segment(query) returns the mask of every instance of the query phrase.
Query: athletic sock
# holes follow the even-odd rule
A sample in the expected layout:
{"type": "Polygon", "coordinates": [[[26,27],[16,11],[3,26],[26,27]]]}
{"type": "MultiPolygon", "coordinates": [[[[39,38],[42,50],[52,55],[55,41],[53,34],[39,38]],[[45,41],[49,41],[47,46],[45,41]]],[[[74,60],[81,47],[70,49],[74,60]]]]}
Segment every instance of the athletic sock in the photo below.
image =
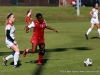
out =
{"type": "Polygon", "coordinates": [[[8,60],[9,60],[9,59],[14,57],[14,53],[12,53],[12,54],[6,57],[5,59],[8,60]]]}
{"type": "Polygon", "coordinates": [[[30,49],[26,49],[26,52],[30,51],[28,50],[30,49]]]}
{"type": "Polygon", "coordinates": [[[43,55],[38,55],[38,63],[42,61],[43,55]]]}
{"type": "Polygon", "coordinates": [[[14,57],[14,65],[17,65],[19,57],[19,52],[15,52],[14,57]]]}
{"type": "Polygon", "coordinates": [[[100,29],[98,29],[99,37],[100,35],[100,29]]]}
{"type": "Polygon", "coordinates": [[[89,28],[86,34],[88,35],[92,30],[92,28],[89,28]]]}

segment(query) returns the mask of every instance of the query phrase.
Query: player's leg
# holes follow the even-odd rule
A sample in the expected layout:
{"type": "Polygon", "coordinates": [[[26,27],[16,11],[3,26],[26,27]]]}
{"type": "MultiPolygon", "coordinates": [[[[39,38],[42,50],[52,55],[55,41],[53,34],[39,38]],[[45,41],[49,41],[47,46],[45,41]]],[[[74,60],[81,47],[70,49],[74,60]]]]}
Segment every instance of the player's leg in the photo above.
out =
{"type": "Polygon", "coordinates": [[[23,53],[23,56],[26,57],[26,54],[29,53],[34,53],[36,51],[38,43],[38,38],[34,37],[33,36],[30,42],[32,43],[32,49],[25,49],[23,53]]]}
{"type": "Polygon", "coordinates": [[[13,45],[10,47],[14,52],[15,50],[14,57],[14,66],[15,68],[18,67],[18,63],[20,51],[18,47],[19,46],[13,45]]]}
{"type": "Polygon", "coordinates": [[[4,64],[6,67],[7,65],[7,61],[12,58],[14,57],[14,52],[5,58],[3,58],[4,64]]]}
{"type": "Polygon", "coordinates": [[[90,28],[88,30],[86,34],[88,35],[92,30],[94,28],[94,24],[92,23],[90,28]]]}
{"type": "Polygon", "coordinates": [[[44,56],[45,52],[45,48],[44,37],[41,37],[39,40],[39,47],[40,51],[38,55],[38,60],[37,65],[43,65],[42,60],[44,56]]]}
{"type": "MultiPolygon", "coordinates": [[[[14,58],[15,50],[13,53],[4,58],[3,59],[5,67],[6,65],[7,67],[7,62],[10,58],[14,58]]],[[[7,40],[6,39],[6,44],[8,48],[13,49],[11,48],[14,44],[13,43],[7,40]]]]}
{"type": "Polygon", "coordinates": [[[98,22],[96,25],[98,29],[99,37],[100,35],[100,24],[98,22]]]}
{"type": "Polygon", "coordinates": [[[91,26],[88,30],[85,35],[88,40],[88,36],[90,32],[91,32],[94,27],[94,23],[91,23],[91,26]]]}
{"type": "Polygon", "coordinates": [[[26,54],[29,53],[35,53],[37,48],[37,44],[32,44],[32,49],[25,49],[23,53],[23,56],[26,57],[26,54]]]}
{"type": "Polygon", "coordinates": [[[37,65],[43,65],[42,60],[45,53],[45,43],[40,43],[39,46],[40,51],[38,55],[38,60],[37,65]]]}

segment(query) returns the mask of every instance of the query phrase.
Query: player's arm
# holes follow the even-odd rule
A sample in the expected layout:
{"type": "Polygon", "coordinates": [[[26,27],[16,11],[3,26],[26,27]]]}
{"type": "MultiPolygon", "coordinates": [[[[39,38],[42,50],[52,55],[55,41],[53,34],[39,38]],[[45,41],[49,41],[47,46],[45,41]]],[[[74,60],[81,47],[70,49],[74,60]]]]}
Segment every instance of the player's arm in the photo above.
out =
{"type": "Polygon", "coordinates": [[[13,39],[10,35],[10,33],[11,29],[10,31],[11,26],[9,25],[7,25],[6,30],[6,37],[10,40],[16,45],[18,43],[14,40],[16,39],[13,39]]]}
{"type": "Polygon", "coordinates": [[[10,35],[10,30],[11,32],[10,28],[11,30],[11,25],[7,25],[6,28],[6,37],[13,42],[14,42],[14,40],[10,35]]]}
{"type": "Polygon", "coordinates": [[[59,32],[55,29],[53,28],[52,28],[49,26],[45,27],[50,30],[52,30],[57,33],[59,32]]]}
{"type": "Polygon", "coordinates": [[[10,35],[10,30],[6,30],[6,34],[7,38],[13,42],[14,42],[14,40],[10,35]]]}
{"type": "Polygon", "coordinates": [[[90,15],[94,18],[96,18],[95,14],[94,16],[93,13],[94,10],[92,10],[91,12],[90,10],[90,15]]]}
{"type": "Polygon", "coordinates": [[[27,34],[29,32],[29,28],[30,29],[34,27],[35,27],[34,22],[31,23],[31,24],[25,27],[26,31],[27,34]]]}
{"type": "Polygon", "coordinates": [[[90,11],[90,15],[93,16],[93,11],[90,11]]]}

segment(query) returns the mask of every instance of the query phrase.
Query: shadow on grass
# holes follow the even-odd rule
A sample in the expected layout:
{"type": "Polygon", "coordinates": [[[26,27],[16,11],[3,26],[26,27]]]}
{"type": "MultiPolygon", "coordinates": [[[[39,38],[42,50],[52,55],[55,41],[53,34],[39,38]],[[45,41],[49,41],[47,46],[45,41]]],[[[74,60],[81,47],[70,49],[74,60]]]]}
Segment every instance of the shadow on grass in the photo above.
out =
{"type": "Polygon", "coordinates": [[[46,49],[46,52],[59,52],[68,51],[69,48],[58,48],[54,49],[46,49]]]}
{"type": "MultiPolygon", "coordinates": [[[[21,64],[21,60],[18,61],[18,65],[19,67],[23,64],[21,64]]],[[[10,65],[14,65],[14,61],[10,63],[10,65]]]]}
{"type": "MultiPolygon", "coordinates": [[[[57,59],[45,59],[45,58],[41,61],[45,64],[44,65],[46,64],[48,60],[59,60],[57,59]]],[[[30,62],[24,62],[27,63],[33,64],[38,62],[38,60],[31,60],[30,62]]]]}
{"type": "Polygon", "coordinates": [[[80,50],[93,50],[91,48],[87,47],[76,47],[71,49],[80,50]]]}
{"type": "MultiPolygon", "coordinates": [[[[46,53],[48,54],[45,54],[44,58],[45,57],[48,59],[44,59],[41,61],[45,64],[40,66],[41,65],[37,65],[37,67],[34,73],[34,70],[31,75],[41,75],[43,71],[44,67],[48,60],[50,60],[49,57],[50,53],[46,53]]],[[[29,61],[32,63],[37,63],[37,60],[32,60],[34,61],[29,61]]]]}
{"type": "MultiPolygon", "coordinates": [[[[46,49],[46,52],[62,52],[72,50],[70,49],[77,50],[93,50],[91,48],[87,47],[76,47],[72,48],[60,48],[50,49],[46,49]]],[[[13,52],[0,52],[0,56],[8,55],[12,53],[13,52]]],[[[34,53],[39,53],[39,50],[38,50],[34,53]]],[[[20,51],[20,54],[23,54],[23,51],[20,51]]]]}
{"type": "MultiPolygon", "coordinates": [[[[53,60],[60,60],[58,59],[49,59],[50,52],[62,52],[67,51],[71,49],[78,50],[93,50],[91,48],[85,47],[75,47],[73,48],[62,48],[50,49],[46,49],[47,54],[44,56],[48,59],[43,59],[43,61],[42,62],[46,64],[48,62],[46,61],[53,60]]],[[[36,71],[31,74],[32,75],[41,75],[44,69],[44,66],[46,65],[41,65],[43,66],[37,66],[37,67],[36,71]]],[[[26,62],[27,63],[32,63],[30,64],[34,63],[37,63],[37,60],[32,60],[34,61],[26,62]]]]}
{"type": "MultiPolygon", "coordinates": [[[[66,51],[66,48],[58,48],[54,49],[46,49],[47,54],[46,52],[44,59],[41,61],[45,64],[41,66],[38,65],[36,71],[35,72],[33,71],[34,72],[30,75],[41,75],[44,69],[44,67],[47,62],[47,61],[52,60],[59,60],[57,59],[49,59],[50,55],[49,57],[51,51],[52,52],[57,52],[66,51]],[[46,56],[46,60],[45,58],[46,56]]],[[[33,60],[35,61],[29,61],[32,63],[37,63],[37,60],[33,60]]]]}
{"type": "Polygon", "coordinates": [[[7,55],[11,54],[13,52],[0,52],[0,56],[7,55]]]}
{"type": "Polygon", "coordinates": [[[100,38],[96,37],[91,37],[91,39],[100,39],[100,38]]]}

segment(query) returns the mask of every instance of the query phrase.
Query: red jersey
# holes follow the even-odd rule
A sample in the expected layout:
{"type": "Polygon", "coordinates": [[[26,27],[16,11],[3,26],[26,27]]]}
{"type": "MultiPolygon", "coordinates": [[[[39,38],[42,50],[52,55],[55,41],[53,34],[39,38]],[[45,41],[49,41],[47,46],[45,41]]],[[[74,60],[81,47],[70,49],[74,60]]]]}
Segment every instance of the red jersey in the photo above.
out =
{"type": "Polygon", "coordinates": [[[33,33],[33,37],[43,37],[44,35],[44,31],[47,26],[46,21],[44,19],[42,24],[41,24],[37,21],[39,20],[34,20],[32,24],[29,25],[29,28],[33,27],[34,28],[33,33]]]}
{"type": "Polygon", "coordinates": [[[27,26],[30,28],[31,28],[33,27],[34,31],[33,29],[33,35],[30,42],[34,44],[44,43],[44,31],[47,26],[46,21],[44,19],[41,25],[38,21],[39,20],[35,20],[29,25],[27,26]]]}

